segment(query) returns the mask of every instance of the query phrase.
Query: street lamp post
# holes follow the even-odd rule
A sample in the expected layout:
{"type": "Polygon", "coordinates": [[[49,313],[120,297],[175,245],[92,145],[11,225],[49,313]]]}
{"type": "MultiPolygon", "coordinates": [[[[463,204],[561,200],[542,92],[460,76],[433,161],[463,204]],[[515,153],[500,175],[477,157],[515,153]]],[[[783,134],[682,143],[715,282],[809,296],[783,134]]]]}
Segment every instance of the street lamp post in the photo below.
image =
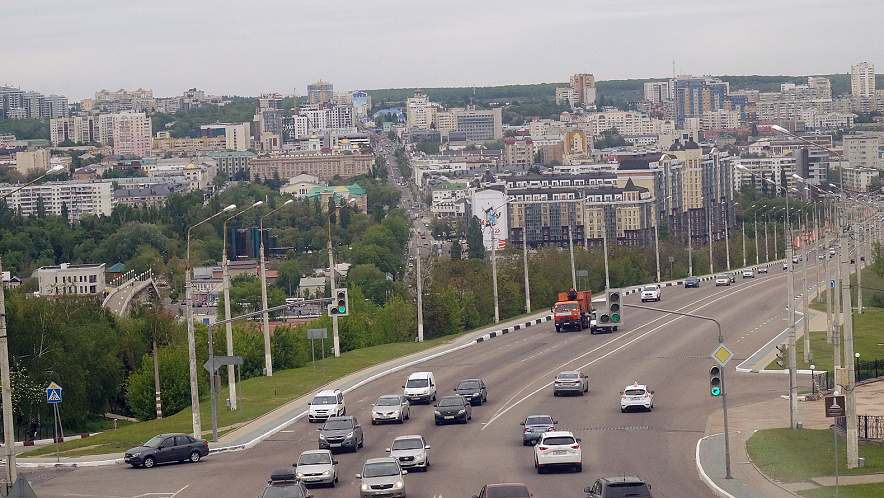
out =
{"type": "MultiPolygon", "coordinates": [[[[230,318],[231,314],[229,294],[230,284],[229,270],[227,252],[227,223],[231,220],[255,207],[262,205],[263,201],[258,200],[250,206],[227,218],[223,223],[222,276],[223,280],[222,284],[225,310],[225,317],[230,318]]],[[[234,368],[227,367],[230,407],[233,411],[237,409],[236,383],[234,368]]],[[[225,325],[226,335],[226,347],[228,356],[233,356],[233,346],[232,323],[228,321],[225,325]]],[[[210,344],[210,349],[214,346],[210,344]]]]}
{"type": "Polygon", "coordinates": [[[269,320],[267,292],[265,255],[263,222],[265,218],[293,202],[293,199],[288,199],[283,205],[272,210],[262,216],[259,221],[260,230],[259,234],[260,242],[261,287],[262,291],[262,320],[264,340],[265,366],[265,376],[272,376],[273,371],[272,366],[272,358],[270,338],[269,320]]]}
{"type": "MultiPolygon", "coordinates": [[[[15,460],[15,436],[13,414],[12,391],[9,367],[8,337],[7,332],[5,300],[4,287],[0,281],[0,373],[2,388],[2,408],[5,457],[5,467],[6,471],[4,483],[6,495],[11,487],[15,485],[17,478],[17,472],[15,460]]],[[[67,168],[62,165],[56,165],[41,176],[32,180],[1,196],[0,201],[28,186],[33,184],[49,175],[57,174],[67,168]]],[[[0,274],[2,274],[2,258],[0,258],[0,274]]]]}
{"type": "Polygon", "coordinates": [[[687,236],[688,256],[689,262],[688,260],[689,270],[689,276],[693,276],[692,251],[692,247],[691,240],[692,232],[691,221],[690,208],[686,209],[687,221],[688,232],[687,236]]]}
{"type": "Polygon", "coordinates": [[[750,207],[753,208],[754,215],[754,220],[753,229],[755,248],[756,262],[756,266],[760,265],[759,264],[759,255],[758,242],[757,219],[757,210],[754,209],[756,207],[754,204],[750,207]]]}
{"type": "MultiPolygon", "coordinates": [[[[186,283],[187,319],[188,345],[192,410],[193,433],[195,438],[201,438],[202,434],[199,407],[198,374],[196,359],[193,314],[193,295],[190,259],[190,235],[192,230],[198,226],[226,212],[236,209],[236,204],[231,204],[219,212],[209,217],[190,227],[187,232],[186,283]]],[[[214,397],[214,392],[210,394],[214,397]]]]}
{"type": "MultiPolygon", "coordinates": [[[[332,293],[336,285],[336,272],[334,264],[331,234],[331,216],[335,213],[342,207],[346,206],[356,201],[356,198],[351,198],[341,206],[338,206],[328,212],[328,249],[330,273],[330,278],[332,293]]],[[[332,315],[333,327],[333,347],[335,357],[340,357],[340,345],[338,323],[338,315],[332,315]]]]}
{"type": "Polygon", "coordinates": [[[710,275],[714,274],[713,259],[713,236],[712,232],[713,216],[713,205],[710,201],[709,207],[706,209],[708,224],[708,231],[709,253],[710,275]]]}
{"type": "Polygon", "coordinates": [[[765,258],[766,262],[770,262],[769,251],[768,235],[769,215],[769,211],[767,210],[765,204],[765,227],[764,225],[765,233],[765,258]]]}

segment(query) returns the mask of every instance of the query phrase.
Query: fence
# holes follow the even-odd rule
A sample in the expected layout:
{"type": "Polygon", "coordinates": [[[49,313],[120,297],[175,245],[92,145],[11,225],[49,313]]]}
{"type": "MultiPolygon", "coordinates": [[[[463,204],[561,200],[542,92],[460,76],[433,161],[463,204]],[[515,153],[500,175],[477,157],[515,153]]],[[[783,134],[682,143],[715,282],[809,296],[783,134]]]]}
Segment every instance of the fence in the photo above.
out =
{"type": "MultiPolygon", "coordinates": [[[[884,439],[884,417],[880,416],[866,415],[858,415],[857,420],[858,438],[865,440],[884,439]]],[[[835,423],[839,430],[842,434],[846,432],[846,417],[837,417],[835,423]]]]}
{"type": "MultiPolygon", "coordinates": [[[[855,367],[855,381],[860,382],[864,380],[875,378],[884,375],[884,360],[878,359],[868,361],[856,362],[855,367]]],[[[833,370],[828,372],[814,373],[813,378],[813,382],[819,391],[830,391],[836,389],[833,370]]]]}

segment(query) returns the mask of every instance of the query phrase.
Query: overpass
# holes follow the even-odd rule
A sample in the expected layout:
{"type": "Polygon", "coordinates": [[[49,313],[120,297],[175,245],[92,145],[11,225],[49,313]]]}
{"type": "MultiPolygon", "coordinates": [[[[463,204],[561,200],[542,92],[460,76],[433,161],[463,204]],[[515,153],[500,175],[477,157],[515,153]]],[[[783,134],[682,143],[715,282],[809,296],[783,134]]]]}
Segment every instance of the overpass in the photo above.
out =
{"type": "Polygon", "coordinates": [[[108,309],[118,315],[123,316],[127,315],[133,303],[142,303],[151,301],[151,293],[155,297],[159,297],[160,293],[152,276],[152,269],[140,274],[136,274],[134,270],[125,273],[120,277],[110,282],[108,294],[103,301],[102,306],[108,309]]]}

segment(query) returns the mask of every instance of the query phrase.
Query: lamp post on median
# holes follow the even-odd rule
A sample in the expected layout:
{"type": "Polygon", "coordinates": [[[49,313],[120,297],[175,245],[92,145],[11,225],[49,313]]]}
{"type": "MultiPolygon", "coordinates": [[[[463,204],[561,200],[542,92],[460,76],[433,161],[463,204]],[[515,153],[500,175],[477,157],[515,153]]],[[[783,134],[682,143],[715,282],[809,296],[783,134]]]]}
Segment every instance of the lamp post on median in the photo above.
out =
{"type": "MultiPolygon", "coordinates": [[[[231,315],[229,293],[230,287],[230,282],[227,252],[227,223],[231,220],[252,209],[263,204],[263,201],[258,200],[250,206],[227,218],[223,223],[222,276],[222,282],[225,312],[225,317],[230,319],[231,315]]],[[[227,368],[230,405],[231,410],[237,410],[236,382],[234,368],[227,368]]],[[[225,324],[226,334],[226,347],[228,356],[233,356],[233,346],[232,325],[229,321],[225,324]]],[[[209,348],[214,348],[211,344],[209,348]]]]}
{"type": "Polygon", "coordinates": [[[752,204],[751,208],[753,208],[754,217],[753,231],[754,237],[755,248],[756,262],[756,266],[760,265],[759,264],[759,253],[758,242],[757,219],[757,210],[755,209],[756,205],[752,204]]]}
{"type": "MultiPolygon", "coordinates": [[[[341,208],[353,203],[357,200],[354,196],[340,206],[338,206],[328,212],[328,249],[330,272],[330,278],[332,293],[336,287],[336,270],[334,265],[332,241],[331,236],[331,216],[341,208]]],[[[333,348],[335,357],[340,357],[340,347],[338,323],[338,315],[332,315],[333,327],[333,348]]]]}
{"type": "MultiPolygon", "coordinates": [[[[198,374],[196,359],[194,330],[193,313],[193,295],[190,259],[190,235],[192,230],[198,226],[226,212],[236,209],[236,204],[231,204],[219,212],[209,217],[190,227],[187,232],[186,269],[186,281],[187,323],[191,397],[193,430],[195,438],[201,438],[202,433],[199,409],[198,374]]],[[[210,394],[214,397],[214,392],[210,394]]]]}
{"type": "MultiPolygon", "coordinates": [[[[13,415],[12,391],[9,367],[9,358],[4,287],[0,281],[0,373],[2,389],[2,409],[5,456],[5,464],[4,495],[8,494],[9,489],[17,482],[17,472],[15,460],[15,435],[13,415]]],[[[49,175],[53,175],[67,169],[62,165],[56,165],[41,176],[32,180],[1,196],[0,201],[28,186],[33,184],[49,175]]],[[[2,274],[2,258],[0,258],[0,274],[2,274]]]]}
{"type": "Polygon", "coordinates": [[[281,206],[274,209],[262,216],[259,221],[260,230],[259,234],[260,240],[260,255],[261,277],[262,301],[262,320],[264,340],[265,366],[265,376],[272,376],[272,362],[270,338],[268,305],[267,292],[265,255],[263,222],[265,218],[293,202],[293,199],[289,199],[281,206]]]}

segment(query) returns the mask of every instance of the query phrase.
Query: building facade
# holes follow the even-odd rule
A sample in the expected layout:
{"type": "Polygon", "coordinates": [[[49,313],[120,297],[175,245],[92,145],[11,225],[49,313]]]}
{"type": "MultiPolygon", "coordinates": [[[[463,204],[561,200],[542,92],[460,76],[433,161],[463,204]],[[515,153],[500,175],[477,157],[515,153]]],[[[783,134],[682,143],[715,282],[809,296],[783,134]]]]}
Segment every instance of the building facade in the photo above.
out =
{"type": "MultiPolygon", "coordinates": [[[[7,204],[14,210],[19,210],[25,216],[32,216],[44,212],[48,214],[61,215],[66,212],[68,220],[72,222],[78,221],[87,214],[104,215],[108,216],[112,213],[113,204],[112,183],[74,180],[72,181],[50,182],[28,186],[10,195],[6,199],[7,204]]],[[[0,195],[8,194],[19,187],[7,184],[0,184],[0,195]]]]}
{"type": "Polygon", "coordinates": [[[42,267],[35,271],[38,281],[38,288],[41,296],[48,296],[71,295],[75,296],[94,295],[102,295],[105,290],[105,264],[75,264],[63,263],[59,265],[42,267]]]}
{"type": "Polygon", "coordinates": [[[336,175],[344,178],[348,178],[369,173],[375,158],[370,154],[359,154],[319,154],[285,155],[253,158],[250,162],[250,181],[259,181],[270,178],[291,178],[303,173],[315,176],[326,182],[332,180],[336,175]]]}

